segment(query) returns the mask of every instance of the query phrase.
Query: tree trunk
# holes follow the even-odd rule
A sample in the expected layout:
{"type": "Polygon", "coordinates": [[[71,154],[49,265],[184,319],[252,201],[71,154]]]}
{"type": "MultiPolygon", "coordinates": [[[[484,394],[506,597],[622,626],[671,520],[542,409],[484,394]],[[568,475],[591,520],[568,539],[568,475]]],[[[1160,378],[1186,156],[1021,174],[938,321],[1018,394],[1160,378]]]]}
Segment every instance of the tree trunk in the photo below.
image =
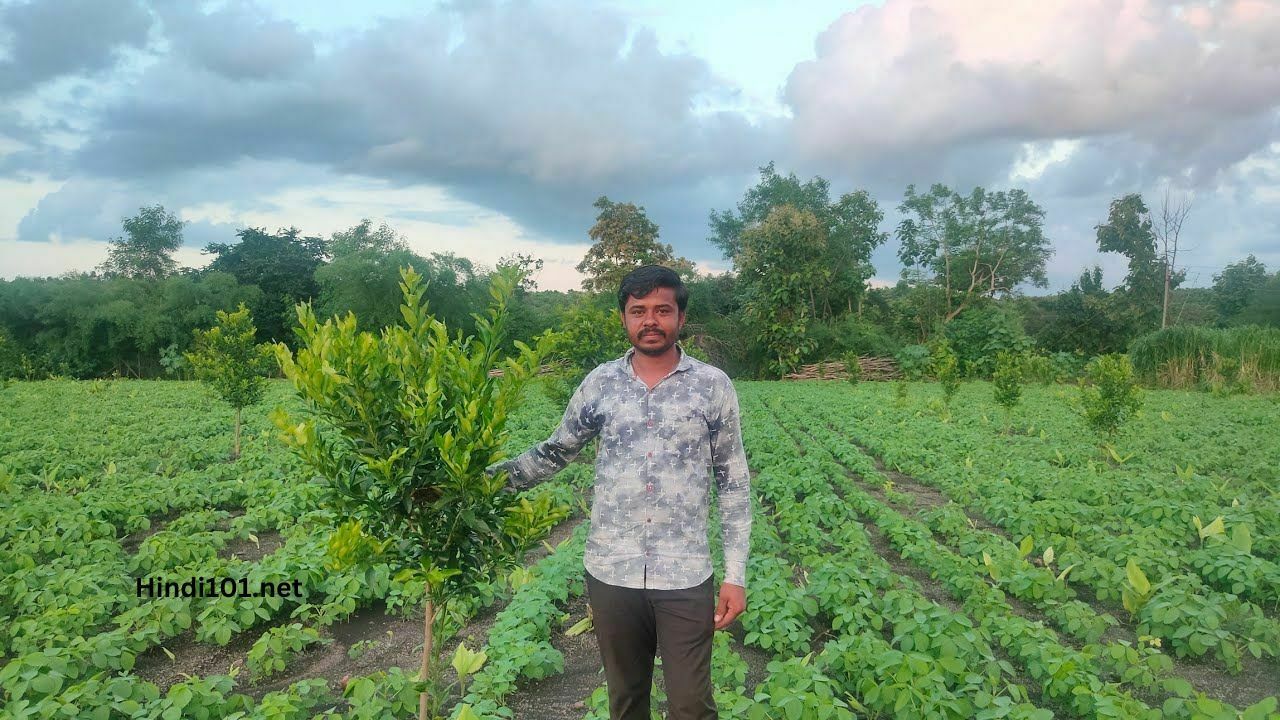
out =
{"type": "Polygon", "coordinates": [[[240,455],[241,414],[241,408],[236,408],[235,414],[234,437],[234,442],[233,459],[238,459],[240,455]]]}
{"type": "Polygon", "coordinates": [[[1162,310],[1161,329],[1165,329],[1167,325],[1170,286],[1171,263],[1165,262],[1163,303],[1162,304],[1162,310]]]}
{"type": "MultiPolygon", "coordinates": [[[[424,585],[425,606],[424,619],[424,636],[423,653],[421,658],[420,679],[424,681],[428,679],[430,661],[432,654],[433,635],[432,631],[433,605],[430,596],[430,585],[428,581],[424,585]]],[[[424,692],[420,694],[419,720],[428,720],[428,694],[424,692]]]]}

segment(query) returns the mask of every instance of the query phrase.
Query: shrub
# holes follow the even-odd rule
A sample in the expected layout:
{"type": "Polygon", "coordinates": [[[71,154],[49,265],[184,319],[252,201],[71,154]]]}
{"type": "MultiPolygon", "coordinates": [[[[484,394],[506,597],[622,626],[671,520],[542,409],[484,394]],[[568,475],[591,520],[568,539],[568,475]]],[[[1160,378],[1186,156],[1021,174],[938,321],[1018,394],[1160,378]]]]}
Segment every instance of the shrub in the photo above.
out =
{"type": "Polygon", "coordinates": [[[808,331],[808,336],[814,343],[811,359],[843,357],[847,353],[880,357],[893,357],[901,345],[888,336],[881,327],[850,313],[837,318],[811,322],[808,331]]]}
{"type": "Polygon", "coordinates": [[[846,352],[843,356],[843,362],[848,381],[852,384],[857,384],[861,377],[861,368],[858,354],[854,352],[846,352]]]}
{"type": "Polygon", "coordinates": [[[995,369],[992,378],[995,401],[1005,409],[1007,426],[1009,415],[1019,402],[1022,392],[1024,357],[1018,354],[1002,351],[996,356],[995,369]]]}
{"type": "Polygon", "coordinates": [[[949,407],[952,399],[959,388],[960,380],[958,362],[958,358],[945,338],[940,338],[935,344],[931,357],[931,369],[932,373],[942,386],[945,404],[949,407]]]}
{"type": "Polygon", "coordinates": [[[1101,355],[1089,364],[1086,371],[1088,385],[1082,382],[1080,389],[1080,399],[1083,417],[1094,432],[1108,440],[1113,439],[1120,427],[1141,408],[1141,392],[1135,382],[1132,363],[1126,355],[1101,355]]]}
{"type": "Polygon", "coordinates": [[[260,403],[265,391],[265,376],[271,368],[272,351],[270,346],[255,343],[256,331],[248,309],[242,301],[235,312],[216,311],[218,325],[206,331],[194,330],[195,341],[192,351],[184,355],[194,371],[195,376],[235,410],[233,458],[239,458],[240,452],[241,416],[243,408],[260,403]]]}
{"type": "Polygon", "coordinates": [[[904,347],[897,353],[896,358],[904,378],[911,380],[920,380],[929,369],[931,358],[929,348],[923,345],[910,345],[904,347]]]}
{"type": "Polygon", "coordinates": [[[988,377],[995,371],[994,362],[1000,352],[1021,353],[1029,351],[1034,343],[1026,334],[1019,316],[1010,310],[989,304],[964,311],[945,326],[944,333],[958,357],[962,368],[974,376],[988,377]]]}
{"type": "Polygon", "coordinates": [[[451,338],[448,328],[426,311],[420,276],[411,269],[402,269],[403,323],[384,328],[377,334],[358,330],[355,314],[318,323],[309,304],[298,305],[300,343],[296,359],[282,343],[275,347],[282,368],[305,402],[309,416],[300,421],[279,408],[271,416],[288,442],[327,484],[326,505],[335,511],[340,526],[332,548],[339,560],[381,556],[383,561],[430,578],[433,600],[442,600],[499,564],[509,562],[533,541],[521,532],[519,508],[511,494],[502,492],[507,476],[485,474],[485,467],[502,460],[507,421],[525,383],[534,375],[554,336],[542,334],[536,351],[519,342],[520,356],[503,360],[497,356],[504,337],[507,309],[517,280],[513,270],[493,274],[487,316],[475,316],[476,336],[451,338]],[[504,374],[488,375],[497,366],[504,374]]]}

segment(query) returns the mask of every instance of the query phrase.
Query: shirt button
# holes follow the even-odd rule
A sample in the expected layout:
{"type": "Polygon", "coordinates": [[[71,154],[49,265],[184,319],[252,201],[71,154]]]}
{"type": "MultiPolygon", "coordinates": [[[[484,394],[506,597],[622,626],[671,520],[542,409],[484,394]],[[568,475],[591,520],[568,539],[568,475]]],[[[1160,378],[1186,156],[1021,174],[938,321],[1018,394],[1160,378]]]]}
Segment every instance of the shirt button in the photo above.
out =
{"type": "Polygon", "coordinates": [[[647,492],[653,492],[654,487],[652,483],[647,483],[646,488],[647,492]]]}
{"type": "Polygon", "coordinates": [[[646,523],[651,523],[651,518],[647,518],[646,521],[646,523]]]}
{"type": "Polygon", "coordinates": [[[647,457],[651,458],[652,456],[652,452],[648,452],[647,455],[647,457]]]}

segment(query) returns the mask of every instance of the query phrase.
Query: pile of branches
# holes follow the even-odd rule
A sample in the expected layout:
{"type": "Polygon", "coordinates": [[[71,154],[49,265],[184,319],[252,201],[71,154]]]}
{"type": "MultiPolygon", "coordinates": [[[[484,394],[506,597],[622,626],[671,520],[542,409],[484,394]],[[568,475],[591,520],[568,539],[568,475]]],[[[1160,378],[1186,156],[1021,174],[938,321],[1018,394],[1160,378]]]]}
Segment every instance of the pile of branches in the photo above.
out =
{"type": "MultiPolygon", "coordinates": [[[[897,363],[892,357],[859,356],[860,380],[879,381],[896,380],[902,376],[897,363]]],[[[798,371],[785,375],[782,379],[793,380],[816,379],[847,379],[845,364],[840,361],[826,361],[802,366],[798,371]]]]}

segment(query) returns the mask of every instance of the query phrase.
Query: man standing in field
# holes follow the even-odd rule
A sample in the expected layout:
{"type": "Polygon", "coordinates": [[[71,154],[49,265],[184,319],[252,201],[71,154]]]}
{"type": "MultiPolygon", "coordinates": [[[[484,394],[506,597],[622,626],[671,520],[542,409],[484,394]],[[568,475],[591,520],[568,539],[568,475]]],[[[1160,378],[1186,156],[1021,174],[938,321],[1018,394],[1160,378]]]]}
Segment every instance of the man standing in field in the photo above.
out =
{"type": "Polygon", "coordinates": [[[713,631],[727,628],[745,608],[745,576],[751,521],[749,474],[741,439],[738,399],[725,372],[688,356],[676,341],[685,320],[688,293],[675,271],[653,264],[635,270],[624,278],[617,296],[622,322],[632,346],[623,357],[597,366],[578,386],[554,435],[513,460],[489,466],[490,473],[507,470],[514,488],[527,488],[562,470],[594,436],[600,435],[589,537],[584,557],[588,595],[607,682],[611,720],[648,720],[655,651],[662,656],[671,719],[704,720],[717,717],[710,679],[713,631]],[[708,533],[709,465],[718,488],[726,576],[714,599],[708,533]]]}

